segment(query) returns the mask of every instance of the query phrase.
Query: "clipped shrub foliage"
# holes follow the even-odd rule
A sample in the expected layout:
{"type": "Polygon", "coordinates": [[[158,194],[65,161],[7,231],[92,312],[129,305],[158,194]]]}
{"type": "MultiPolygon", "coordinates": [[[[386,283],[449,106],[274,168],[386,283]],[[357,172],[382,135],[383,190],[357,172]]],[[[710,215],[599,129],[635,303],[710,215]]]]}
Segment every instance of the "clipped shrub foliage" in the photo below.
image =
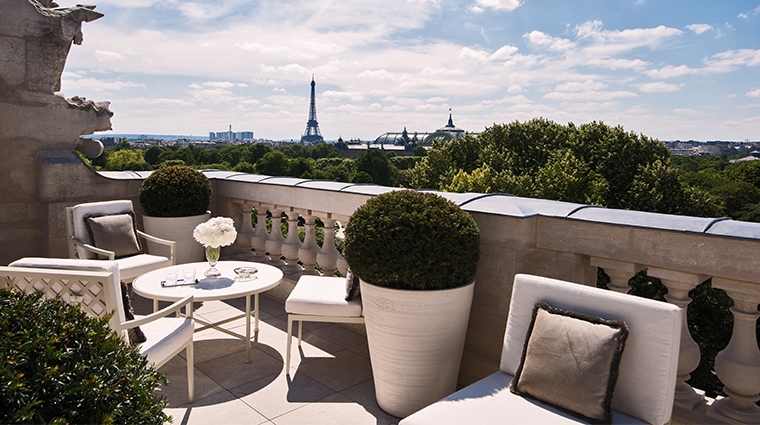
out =
{"type": "Polygon", "coordinates": [[[154,394],[160,383],[166,383],[165,376],[157,372],[139,352],[136,346],[130,346],[113,332],[108,325],[109,316],[98,319],[90,318],[76,306],[69,305],[58,299],[44,300],[40,294],[28,295],[6,289],[0,289],[0,423],[82,423],[119,424],[123,423],[162,424],[170,418],[162,412],[168,402],[154,394]]]}
{"type": "Polygon", "coordinates": [[[475,275],[480,255],[480,232],[473,218],[454,203],[436,194],[406,190],[400,190],[383,194],[370,199],[353,213],[346,228],[343,254],[352,271],[364,281],[378,286],[413,290],[446,289],[462,286],[470,282],[475,275]]]}
{"type": "Polygon", "coordinates": [[[208,210],[211,198],[211,186],[206,176],[190,167],[181,165],[172,165],[155,170],[143,183],[139,193],[139,198],[146,215],[156,217],[182,217],[203,214],[208,210]]]}

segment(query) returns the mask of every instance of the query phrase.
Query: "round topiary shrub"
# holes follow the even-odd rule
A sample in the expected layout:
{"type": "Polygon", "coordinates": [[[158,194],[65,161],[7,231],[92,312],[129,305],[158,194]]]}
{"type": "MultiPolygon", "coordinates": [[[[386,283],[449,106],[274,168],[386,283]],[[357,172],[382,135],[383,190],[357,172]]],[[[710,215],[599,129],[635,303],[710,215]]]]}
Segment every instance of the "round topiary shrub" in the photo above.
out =
{"type": "Polygon", "coordinates": [[[126,423],[161,424],[170,419],[163,411],[168,402],[154,394],[160,383],[166,383],[165,375],[158,373],[139,352],[137,347],[129,345],[109,329],[109,316],[98,319],[89,318],[78,306],[68,305],[58,298],[45,301],[40,294],[27,295],[6,289],[0,289],[0,423],[91,423],[114,424],[126,423]]]}
{"type": "Polygon", "coordinates": [[[480,255],[480,232],[473,218],[454,203],[436,194],[406,190],[400,190],[383,194],[370,199],[353,213],[346,228],[343,254],[352,271],[365,282],[384,287],[417,290],[453,288],[468,284],[475,275],[480,255]]]}
{"type": "Polygon", "coordinates": [[[154,217],[182,217],[203,214],[208,210],[211,198],[211,186],[206,176],[191,167],[178,165],[161,168],[153,172],[143,183],[139,193],[140,202],[146,215],[154,217]]]}

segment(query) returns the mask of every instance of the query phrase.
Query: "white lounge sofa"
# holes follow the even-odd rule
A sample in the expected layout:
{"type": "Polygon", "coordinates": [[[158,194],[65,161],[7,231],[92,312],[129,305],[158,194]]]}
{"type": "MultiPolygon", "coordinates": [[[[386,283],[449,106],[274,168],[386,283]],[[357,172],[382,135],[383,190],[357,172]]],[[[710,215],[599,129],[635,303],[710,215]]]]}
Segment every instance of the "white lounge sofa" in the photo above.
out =
{"type": "Polygon", "coordinates": [[[619,375],[612,398],[613,424],[664,424],[669,422],[672,412],[680,344],[681,312],[679,308],[670,304],[572,283],[530,275],[516,275],[515,279],[499,371],[403,419],[399,425],[489,424],[552,424],[585,423],[583,420],[538,401],[513,394],[508,388],[521,362],[524,342],[530,321],[534,304],[542,300],[554,307],[609,319],[620,319],[625,321],[630,331],[620,363],[619,375]]]}

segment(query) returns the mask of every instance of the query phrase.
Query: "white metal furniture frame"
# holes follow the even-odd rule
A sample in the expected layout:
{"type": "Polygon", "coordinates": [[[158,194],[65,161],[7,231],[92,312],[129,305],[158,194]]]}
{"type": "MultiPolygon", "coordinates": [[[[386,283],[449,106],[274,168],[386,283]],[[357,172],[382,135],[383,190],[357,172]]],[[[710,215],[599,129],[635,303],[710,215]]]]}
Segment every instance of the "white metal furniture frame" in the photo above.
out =
{"type": "Polygon", "coordinates": [[[680,346],[681,310],[675,305],[611,291],[543,277],[519,274],[515,276],[499,371],[405,418],[399,425],[444,424],[460,424],[529,423],[552,424],[583,423],[579,419],[543,403],[518,396],[510,392],[509,386],[521,361],[524,342],[531,319],[533,306],[539,301],[545,301],[551,306],[609,319],[620,319],[625,321],[630,331],[620,363],[619,375],[612,399],[613,423],[646,423],[657,425],[669,423],[672,412],[680,346]]]}
{"type": "Polygon", "coordinates": [[[134,210],[131,200],[115,200],[82,204],[66,208],[66,228],[68,239],[68,246],[69,258],[90,259],[97,259],[97,254],[107,256],[109,260],[117,262],[119,266],[121,279],[126,282],[130,282],[139,275],[155,269],[176,264],[176,243],[149,235],[137,229],[137,237],[170,247],[170,257],[147,254],[140,254],[116,259],[114,252],[98,248],[92,245],[84,220],[85,216],[89,214],[117,214],[134,210]]]}
{"type": "Polygon", "coordinates": [[[109,326],[128,342],[127,330],[139,326],[147,338],[146,342],[140,344],[140,351],[157,369],[184,349],[186,353],[189,403],[192,403],[194,399],[193,300],[192,296],[185,297],[165,308],[147,316],[136,317],[134,320],[126,321],[118,266],[114,261],[92,260],[35,258],[23,258],[12,263],[6,267],[0,267],[0,287],[6,287],[28,293],[38,292],[49,298],[59,297],[69,304],[79,304],[82,310],[92,317],[99,317],[114,310],[109,326]],[[186,317],[180,317],[180,310],[184,307],[186,317]]]}
{"type": "Polygon", "coordinates": [[[290,368],[293,322],[298,321],[298,346],[301,347],[303,322],[357,323],[363,325],[362,305],[359,297],[346,302],[346,279],[341,277],[319,276],[313,276],[305,275],[300,278],[294,289],[288,297],[285,304],[285,308],[288,315],[287,345],[286,352],[286,374],[290,374],[290,368]]]}
{"type": "Polygon", "coordinates": [[[198,318],[194,319],[205,326],[197,328],[196,332],[212,328],[246,341],[246,363],[250,363],[251,333],[251,295],[254,295],[254,315],[255,321],[254,332],[259,333],[259,294],[279,285],[283,277],[282,271],[276,267],[259,263],[236,261],[221,261],[216,264],[216,268],[222,273],[221,277],[215,278],[205,278],[204,273],[210,266],[205,262],[191,263],[167,267],[152,271],[140,276],[133,281],[133,291],[137,294],[153,300],[154,311],[158,310],[159,301],[167,301],[172,302],[188,296],[193,296],[196,302],[223,300],[245,297],[246,303],[245,313],[217,322],[208,322],[198,318]],[[186,286],[162,287],[161,283],[165,278],[165,272],[170,269],[177,272],[178,277],[182,277],[183,270],[194,267],[199,284],[186,286]],[[218,326],[245,317],[246,333],[244,337],[218,326]],[[253,266],[259,270],[252,279],[241,279],[236,276],[234,269],[243,266],[253,266]]]}

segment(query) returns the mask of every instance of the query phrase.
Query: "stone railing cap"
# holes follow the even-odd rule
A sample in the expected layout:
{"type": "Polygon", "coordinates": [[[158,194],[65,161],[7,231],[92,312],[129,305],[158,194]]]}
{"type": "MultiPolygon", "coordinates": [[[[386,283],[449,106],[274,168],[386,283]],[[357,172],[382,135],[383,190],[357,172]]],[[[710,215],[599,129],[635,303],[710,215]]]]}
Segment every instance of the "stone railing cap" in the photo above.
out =
{"type": "Polygon", "coordinates": [[[306,188],[324,190],[341,191],[345,188],[352,186],[356,184],[349,183],[326,180],[306,180],[297,186],[306,188]]]}
{"type": "Polygon", "coordinates": [[[714,224],[707,229],[706,233],[709,234],[723,236],[729,236],[753,239],[760,239],[760,224],[758,223],[738,221],[727,219],[717,219],[714,224]]]}
{"type": "Polygon", "coordinates": [[[675,215],[627,210],[600,208],[584,208],[573,213],[569,218],[574,219],[603,223],[670,230],[701,233],[705,232],[718,219],[675,215]]]}
{"type": "Polygon", "coordinates": [[[462,208],[468,211],[518,217],[530,217],[538,215],[552,217],[567,217],[580,209],[587,208],[599,208],[580,204],[539,199],[517,197],[506,194],[491,194],[477,197],[470,201],[462,204],[462,208]]]}

